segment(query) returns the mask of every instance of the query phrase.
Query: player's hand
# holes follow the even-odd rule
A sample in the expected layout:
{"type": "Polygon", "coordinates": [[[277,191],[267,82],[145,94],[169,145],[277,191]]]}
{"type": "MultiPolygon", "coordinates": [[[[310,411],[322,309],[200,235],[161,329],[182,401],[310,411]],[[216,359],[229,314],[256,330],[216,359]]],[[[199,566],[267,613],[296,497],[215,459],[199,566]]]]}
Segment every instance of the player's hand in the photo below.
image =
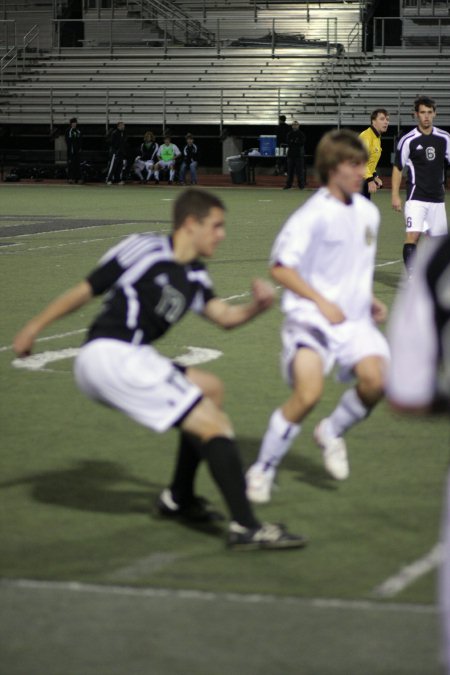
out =
{"type": "Polygon", "coordinates": [[[383,187],[383,183],[380,177],[376,176],[378,177],[375,177],[374,181],[377,187],[377,189],[381,189],[383,187]]]}
{"type": "Polygon", "coordinates": [[[35,334],[28,325],[27,325],[18,332],[13,341],[13,349],[18,357],[25,357],[30,355],[34,342],[35,338],[35,334]]]}
{"type": "Polygon", "coordinates": [[[401,196],[392,196],[392,207],[395,211],[400,212],[401,212],[402,208],[402,201],[400,197],[401,196]]]}
{"type": "Polygon", "coordinates": [[[257,278],[252,281],[252,292],[253,298],[259,312],[265,311],[271,307],[275,298],[275,290],[272,284],[265,280],[257,278]]]}
{"type": "Polygon", "coordinates": [[[382,323],[386,321],[388,316],[388,310],[386,305],[382,301],[377,298],[373,298],[372,301],[371,311],[372,317],[376,323],[382,323]]]}
{"type": "Polygon", "coordinates": [[[373,194],[374,193],[378,190],[378,186],[375,180],[371,180],[373,181],[368,182],[368,189],[369,193],[373,194]]]}
{"type": "Polygon", "coordinates": [[[340,307],[336,304],[329,301],[323,298],[316,303],[320,311],[327,320],[332,324],[339,324],[345,321],[346,318],[340,307]]]}

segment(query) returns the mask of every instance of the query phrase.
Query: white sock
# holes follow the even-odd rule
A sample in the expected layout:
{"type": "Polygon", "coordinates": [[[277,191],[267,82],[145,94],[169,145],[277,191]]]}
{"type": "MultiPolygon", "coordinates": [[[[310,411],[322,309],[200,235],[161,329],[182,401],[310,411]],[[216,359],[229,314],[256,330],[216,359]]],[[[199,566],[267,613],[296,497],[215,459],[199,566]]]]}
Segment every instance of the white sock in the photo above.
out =
{"type": "Polygon", "coordinates": [[[257,461],[257,463],[263,465],[265,469],[277,467],[283,457],[289,449],[293,441],[301,430],[301,425],[291,423],[285,419],[280,409],[276,409],[269,421],[269,425],[263,438],[257,461]]]}
{"type": "Polygon", "coordinates": [[[362,402],[357,393],[356,389],[349,389],[344,393],[335,409],[328,418],[329,429],[332,437],[340,437],[350,428],[367,417],[370,411],[362,402]]]}
{"type": "Polygon", "coordinates": [[[154,174],[155,180],[159,180],[159,170],[158,170],[154,172],[154,174]]]}
{"type": "Polygon", "coordinates": [[[171,169],[169,173],[169,180],[172,181],[173,181],[175,173],[175,172],[176,171],[171,169]]]}

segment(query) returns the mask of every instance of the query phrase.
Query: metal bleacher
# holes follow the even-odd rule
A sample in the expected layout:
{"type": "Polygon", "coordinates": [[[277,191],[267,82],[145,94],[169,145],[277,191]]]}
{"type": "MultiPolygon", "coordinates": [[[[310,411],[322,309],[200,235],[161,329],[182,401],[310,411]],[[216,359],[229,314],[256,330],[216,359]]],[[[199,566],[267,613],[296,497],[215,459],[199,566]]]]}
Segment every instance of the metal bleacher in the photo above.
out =
{"type": "MultiPolygon", "coordinates": [[[[87,124],[109,125],[121,117],[130,124],[274,125],[280,112],[300,119],[306,125],[366,125],[371,109],[381,105],[390,109],[392,121],[399,125],[410,122],[412,101],[417,94],[425,93],[438,98],[440,124],[450,125],[450,54],[443,49],[437,50],[428,46],[412,52],[404,46],[363,51],[361,16],[362,2],[252,2],[245,0],[179,0],[177,4],[183,17],[190,16],[193,24],[204,27],[195,38],[184,39],[180,24],[159,15],[143,14],[132,1],[109,12],[88,6],[84,13],[82,37],[76,46],[65,47],[60,36],[71,20],[54,19],[54,12],[44,1],[39,16],[39,36],[46,10],[51,30],[29,45],[20,47],[27,25],[20,29],[16,26],[16,56],[8,64],[4,45],[0,78],[0,123],[59,125],[75,114],[87,124]]],[[[8,20],[13,22],[14,12],[9,12],[8,20]]]]}

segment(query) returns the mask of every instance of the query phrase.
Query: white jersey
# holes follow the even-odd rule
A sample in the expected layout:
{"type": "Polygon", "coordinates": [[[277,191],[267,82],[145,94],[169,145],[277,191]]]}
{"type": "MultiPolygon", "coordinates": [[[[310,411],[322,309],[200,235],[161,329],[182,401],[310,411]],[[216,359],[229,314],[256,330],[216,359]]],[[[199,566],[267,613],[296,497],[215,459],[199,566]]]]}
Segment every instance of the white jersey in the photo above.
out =
{"type": "MultiPolygon", "coordinates": [[[[293,268],[311,287],[330,301],[338,305],[349,320],[358,320],[371,317],[372,289],[377,237],[380,217],[377,207],[361,195],[354,193],[351,204],[345,204],[332,196],[327,188],[321,188],[300,208],[289,217],[275,241],[271,254],[271,263],[293,268]]],[[[287,289],[283,293],[281,308],[291,319],[325,328],[330,325],[314,303],[287,289]]]]}

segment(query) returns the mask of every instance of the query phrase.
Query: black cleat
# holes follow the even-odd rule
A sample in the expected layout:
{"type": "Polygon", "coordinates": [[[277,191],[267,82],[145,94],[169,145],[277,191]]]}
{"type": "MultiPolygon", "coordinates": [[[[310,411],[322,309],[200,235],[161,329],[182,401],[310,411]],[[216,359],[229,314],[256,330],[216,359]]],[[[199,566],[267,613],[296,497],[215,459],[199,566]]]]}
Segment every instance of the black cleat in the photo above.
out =
{"type": "Polygon", "coordinates": [[[247,528],[240,525],[236,522],[231,522],[229,529],[227,540],[227,547],[235,551],[266,550],[279,550],[299,548],[303,548],[307,543],[306,536],[290,534],[282,524],[276,524],[264,523],[258,528],[247,528]]]}
{"type": "Polygon", "coordinates": [[[196,523],[210,523],[224,520],[224,516],[219,512],[212,509],[210,503],[204,497],[194,496],[187,501],[180,504],[174,501],[170,488],[165,488],[156,501],[156,509],[160,516],[171,518],[177,518],[196,523]]]}

